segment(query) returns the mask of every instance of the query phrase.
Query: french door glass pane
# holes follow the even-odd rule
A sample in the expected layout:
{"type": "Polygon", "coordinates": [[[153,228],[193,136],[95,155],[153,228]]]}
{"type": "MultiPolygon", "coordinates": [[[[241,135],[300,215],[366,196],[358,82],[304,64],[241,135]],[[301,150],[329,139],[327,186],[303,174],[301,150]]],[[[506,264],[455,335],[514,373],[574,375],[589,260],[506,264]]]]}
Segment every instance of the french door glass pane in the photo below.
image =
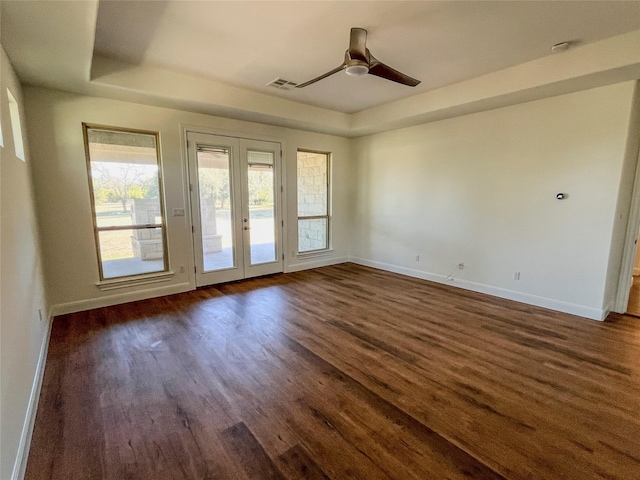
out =
{"type": "Polygon", "coordinates": [[[230,185],[230,149],[218,148],[197,151],[197,161],[200,202],[200,213],[204,271],[212,271],[233,268],[235,264],[234,259],[234,250],[235,246],[233,236],[232,199],[230,185]]]}
{"type": "Polygon", "coordinates": [[[162,228],[156,228],[111,230],[98,232],[98,236],[103,275],[104,279],[164,271],[164,252],[162,228]]]}
{"type": "Polygon", "coordinates": [[[276,232],[275,215],[274,188],[275,183],[274,172],[274,157],[272,152],[249,151],[247,153],[248,169],[247,173],[249,212],[249,221],[250,257],[252,265],[276,261],[275,233],[276,232]]]}

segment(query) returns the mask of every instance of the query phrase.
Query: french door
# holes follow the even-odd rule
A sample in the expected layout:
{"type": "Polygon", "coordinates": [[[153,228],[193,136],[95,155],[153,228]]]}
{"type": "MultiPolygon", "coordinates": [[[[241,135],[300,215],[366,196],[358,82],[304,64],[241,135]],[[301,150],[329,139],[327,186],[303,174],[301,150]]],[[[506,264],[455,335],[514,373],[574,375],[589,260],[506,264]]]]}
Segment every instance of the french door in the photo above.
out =
{"type": "Polygon", "coordinates": [[[281,193],[281,148],[279,143],[188,132],[188,162],[196,274],[196,285],[201,286],[275,273],[283,272],[281,193]]]}

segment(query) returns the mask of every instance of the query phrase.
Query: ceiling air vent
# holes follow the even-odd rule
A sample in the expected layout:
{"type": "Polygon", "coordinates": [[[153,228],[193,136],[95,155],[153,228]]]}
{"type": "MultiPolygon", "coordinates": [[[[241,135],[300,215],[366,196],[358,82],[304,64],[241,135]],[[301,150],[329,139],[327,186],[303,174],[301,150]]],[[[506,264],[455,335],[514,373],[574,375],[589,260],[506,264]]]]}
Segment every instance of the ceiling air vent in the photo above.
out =
{"type": "Polygon", "coordinates": [[[290,90],[296,87],[298,84],[281,78],[277,78],[266,85],[269,87],[271,87],[284,90],[290,90]]]}

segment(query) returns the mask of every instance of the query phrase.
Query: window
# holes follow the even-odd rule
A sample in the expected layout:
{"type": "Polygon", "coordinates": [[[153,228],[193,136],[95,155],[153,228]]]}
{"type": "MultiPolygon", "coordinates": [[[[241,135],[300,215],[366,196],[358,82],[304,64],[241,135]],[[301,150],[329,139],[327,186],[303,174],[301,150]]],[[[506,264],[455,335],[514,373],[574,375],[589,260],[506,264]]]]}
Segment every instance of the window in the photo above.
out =
{"type": "Polygon", "coordinates": [[[21,124],[19,109],[18,103],[15,98],[7,88],[7,92],[9,104],[9,108],[11,123],[13,134],[15,155],[23,161],[25,161],[25,155],[21,124]]]}
{"type": "Polygon", "coordinates": [[[298,213],[298,253],[305,253],[329,249],[330,218],[329,213],[329,171],[330,153],[325,153],[299,150],[297,154],[297,191],[298,213]]]}
{"type": "Polygon", "coordinates": [[[161,177],[158,133],[126,130],[107,127],[103,128],[84,125],[84,131],[96,242],[101,280],[168,271],[168,267],[161,177]]]}

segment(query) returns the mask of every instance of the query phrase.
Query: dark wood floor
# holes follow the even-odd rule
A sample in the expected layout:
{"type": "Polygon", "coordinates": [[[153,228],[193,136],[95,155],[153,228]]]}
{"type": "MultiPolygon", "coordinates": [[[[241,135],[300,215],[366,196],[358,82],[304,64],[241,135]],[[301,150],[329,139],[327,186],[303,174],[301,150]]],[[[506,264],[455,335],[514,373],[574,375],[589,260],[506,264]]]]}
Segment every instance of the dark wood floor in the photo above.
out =
{"type": "Polygon", "coordinates": [[[640,320],[623,315],[601,323],[355,265],[343,265],[228,284],[173,296],[64,316],[55,320],[26,479],[342,479],[439,479],[474,478],[543,479],[640,478],[640,320]]]}

